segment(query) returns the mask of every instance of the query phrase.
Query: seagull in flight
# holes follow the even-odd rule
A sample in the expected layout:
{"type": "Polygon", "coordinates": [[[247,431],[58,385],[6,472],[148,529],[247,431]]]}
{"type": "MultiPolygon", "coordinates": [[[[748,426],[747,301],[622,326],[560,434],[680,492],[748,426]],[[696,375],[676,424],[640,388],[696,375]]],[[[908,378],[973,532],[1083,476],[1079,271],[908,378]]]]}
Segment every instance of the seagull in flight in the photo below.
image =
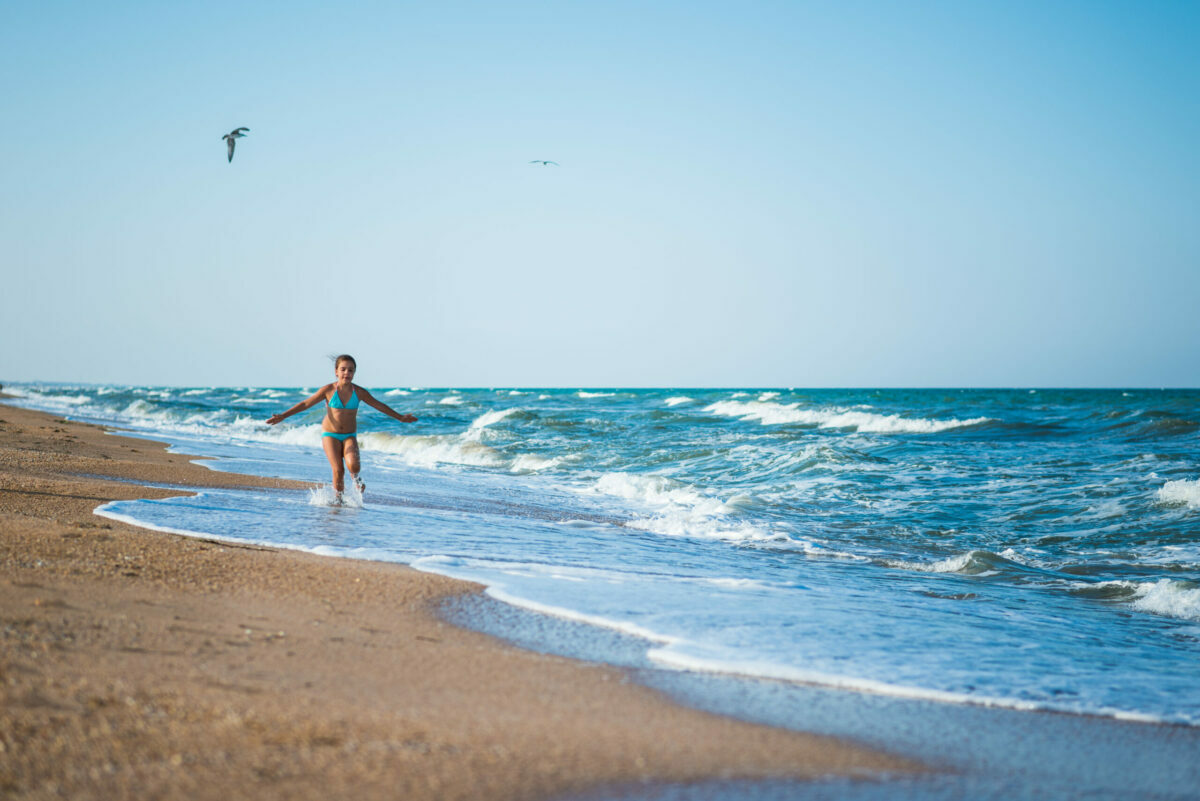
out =
{"type": "Polygon", "coordinates": [[[227,141],[227,145],[228,161],[231,162],[234,152],[236,139],[244,136],[243,131],[248,131],[251,129],[244,127],[240,127],[225,135],[221,138],[227,141]]]}
{"type": "Polygon", "coordinates": [[[557,162],[548,160],[532,160],[528,163],[533,164],[540,164],[543,166],[549,166],[551,165],[556,166],[560,166],[557,162]]]}

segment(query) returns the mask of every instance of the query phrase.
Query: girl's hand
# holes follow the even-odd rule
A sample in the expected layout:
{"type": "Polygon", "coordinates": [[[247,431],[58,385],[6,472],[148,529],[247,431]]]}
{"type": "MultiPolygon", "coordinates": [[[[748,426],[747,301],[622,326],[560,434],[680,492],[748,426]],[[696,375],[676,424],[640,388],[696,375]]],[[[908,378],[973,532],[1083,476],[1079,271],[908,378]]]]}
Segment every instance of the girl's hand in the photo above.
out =
{"type": "Polygon", "coordinates": [[[399,417],[400,421],[408,423],[416,422],[417,418],[411,414],[404,414],[399,417]]]}
{"type": "Polygon", "coordinates": [[[274,425],[282,421],[285,417],[281,414],[276,414],[268,418],[266,422],[269,425],[274,425]]]}

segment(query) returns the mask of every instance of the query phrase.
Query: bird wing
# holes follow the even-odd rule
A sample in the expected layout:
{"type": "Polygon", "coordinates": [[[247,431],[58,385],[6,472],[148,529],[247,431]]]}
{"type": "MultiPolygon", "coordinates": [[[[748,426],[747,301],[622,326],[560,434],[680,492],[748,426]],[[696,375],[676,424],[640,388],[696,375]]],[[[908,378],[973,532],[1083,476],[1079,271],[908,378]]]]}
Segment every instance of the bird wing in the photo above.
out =
{"type": "Polygon", "coordinates": [[[244,136],[239,132],[245,131],[249,131],[250,129],[246,127],[238,127],[232,132],[234,136],[244,136]]]}
{"type": "Polygon", "coordinates": [[[232,158],[234,152],[236,139],[234,137],[226,135],[228,136],[224,137],[227,139],[228,151],[228,161],[231,162],[232,158]]]}

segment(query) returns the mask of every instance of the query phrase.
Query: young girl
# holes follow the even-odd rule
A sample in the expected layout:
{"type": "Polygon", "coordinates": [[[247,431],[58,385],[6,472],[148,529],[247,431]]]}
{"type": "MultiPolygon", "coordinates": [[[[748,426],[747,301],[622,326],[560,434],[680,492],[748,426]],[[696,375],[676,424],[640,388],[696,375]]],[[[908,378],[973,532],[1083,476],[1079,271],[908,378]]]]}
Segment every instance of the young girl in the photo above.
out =
{"type": "Polygon", "coordinates": [[[356,362],[350,355],[344,354],[336,357],[335,370],[336,381],[320,388],[313,395],[285,412],[271,416],[266,422],[274,425],[291,416],[314,406],[323,401],[328,405],[323,422],[322,444],[332,469],[334,489],[339,500],[344,489],[344,472],[348,468],[360,494],[365,486],[359,477],[360,463],[356,431],[357,410],[361,401],[401,422],[413,423],[418,419],[410,414],[400,414],[376,399],[365,389],[352,383],[356,370],[356,362]]]}

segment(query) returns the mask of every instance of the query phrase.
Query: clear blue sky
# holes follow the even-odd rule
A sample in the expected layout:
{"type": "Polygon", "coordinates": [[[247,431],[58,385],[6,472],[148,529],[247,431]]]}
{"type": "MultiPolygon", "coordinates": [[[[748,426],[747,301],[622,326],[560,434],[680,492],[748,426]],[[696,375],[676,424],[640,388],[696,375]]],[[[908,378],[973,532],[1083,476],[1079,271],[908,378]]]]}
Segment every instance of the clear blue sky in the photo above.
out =
{"type": "Polygon", "coordinates": [[[4,300],[0,379],[200,385],[312,385],[332,374],[326,354],[353,352],[366,386],[1200,386],[1200,4],[1184,2],[315,3],[49,2],[0,4],[0,83],[4,163],[0,171],[0,266],[4,300]],[[251,129],[228,164],[221,135],[240,125],[251,129]]]}

